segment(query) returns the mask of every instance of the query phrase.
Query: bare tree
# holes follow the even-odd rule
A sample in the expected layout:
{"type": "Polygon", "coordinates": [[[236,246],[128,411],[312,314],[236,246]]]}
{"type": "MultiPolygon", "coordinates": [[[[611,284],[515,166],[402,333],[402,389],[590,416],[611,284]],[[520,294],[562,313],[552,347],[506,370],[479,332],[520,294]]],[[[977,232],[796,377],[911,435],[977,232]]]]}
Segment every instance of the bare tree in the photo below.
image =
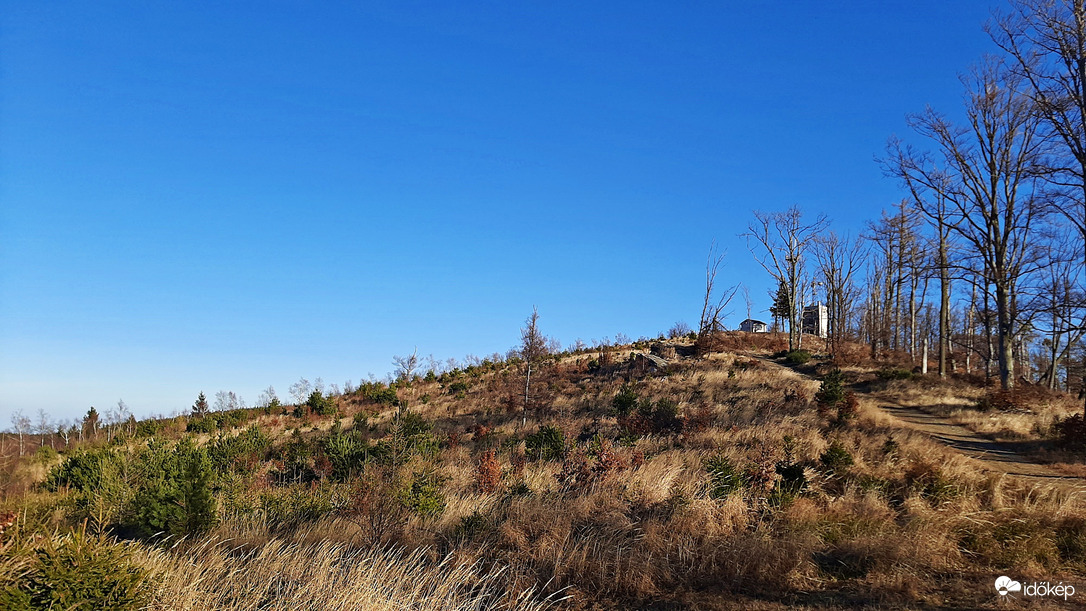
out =
{"type": "Polygon", "coordinates": [[[748,247],[765,270],[788,291],[787,315],[789,336],[789,350],[798,350],[802,343],[802,297],[801,293],[804,274],[804,256],[813,239],[828,226],[828,219],[821,214],[811,222],[804,221],[802,213],[796,205],[785,211],[774,213],[753,212],[756,220],[748,225],[748,231],[742,235],[747,238],[748,247]]]}
{"type": "Polygon", "coordinates": [[[847,236],[842,238],[832,231],[814,241],[814,254],[820,274],[823,279],[827,300],[829,330],[828,335],[831,354],[836,356],[848,333],[848,324],[852,305],[861,296],[854,277],[863,266],[866,258],[866,250],[862,239],[850,240],[847,236]]]}
{"type": "Polygon", "coordinates": [[[306,378],[302,377],[288,389],[295,405],[301,405],[307,400],[311,392],[311,384],[306,378]]]}
{"type": "Polygon", "coordinates": [[[749,286],[745,285],[742,285],[741,290],[743,296],[747,320],[751,319],[753,314],[754,302],[749,290],[749,286]]]}
{"type": "Polygon", "coordinates": [[[717,291],[716,278],[720,267],[724,259],[724,253],[715,253],[715,245],[710,247],[706,265],[706,282],[703,303],[703,307],[700,319],[697,340],[697,349],[699,354],[706,354],[712,351],[718,333],[724,329],[723,320],[726,315],[725,310],[736,293],[738,286],[733,286],[717,291]]]}
{"type": "Polygon", "coordinates": [[[238,400],[236,394],[232,391],[221,390],[216,393],[215,397],[214,410],[220,412],[229,411],[238,408],[238,400]]]}
{"type": "Polygon", "coordinates": [[[1014,385],[1014,339],[1018,332],[1017,295],[1021,279],[1031,271],[1032,257],[1031,230],[1044,212],[1036,193],[1037,179],[1044,171],[1040,164],[1045,146],[1031,102],[1019,94],[1020,80],[994,60],[988,60],[963,81],[967,86],[966,126],[957,126],[931,109],[909,118],[912,128],[936,146],[935,158],[903,148],[899,166],[904,179],[930,191],[946,189],[944,194],[954,217],[949,225],[983,264],[993,288],[997,321],[998,361],[1001,385],[1007,389],[1014,385]]]}
{"type": "MultiPolygon", "coordinates": [[[[1080,261],[1086,259],[1086,0],[1012,0],[1010,11],[987,25],[988,33],[1011,59],[1011,66],[1033,104],[1034,111],[1040,115],[1058,147],[1057,154],[1048,159],[1049,171],[1046,176],[1052,188],[1051,203],[1074,227],[1080,238],[1078,257],[1080,261]]],[[[1081,332],[1086,324],[1080,317],[1068,330],[1081,332]]],[[[1083,280],[1078,275],[1079,289],[1083,280]]]]}
{"type": "Polygon", "coordinates": [[[262,392],[258,398],[257,403],[257,407],[268,408],[279,404],[279,400],[276,394],[276,392],[273,386],[269,384],[269,387],[262,392]]]}
{"type": "Polygon", "coordinates": [[[65,420],[58,421],[57,426],[56,433],[64,441],[65,448],[69,447],[71,435],[76,431],[76,426],[65,420]]]}
{"type": "Polygon", "coordinates": [[[37,412],[37,419],[35,425],[35,432],[39,435],[40,447],[44,447],[44,443],[47,437],[50,438],[51,448],[53,444],[52,440],[53,424],[47,412],[40,407],[37,412]]]}
{"type": "Polygon", "coordinates": [[[909,351],[910,355],[915,352],[915,341],[916,293],[923,267],[920,263],[920,238],[918,231],[922,221],[918,212],[912,208],[906,199],[896,205],[892,213],[883,211],[878,221],[869,222],[865,238],[877,248],[881,259],[877,276],[881,280],[879,298],[871,302],[876,332],[872,346],[872,354],[878,354],[879,348],[909,351]]]}
{"type": "Polygon", "coordinates": [[[412,381],[419,366],[420,360],[417,354],[417,346],[409,356],[393,356],[393,362],[396,368],[395,376],[397,380],[408,383],[412,381]]]}
{"type": "Polygon", "coordinates": [[[117,410],[114,408],[106,411],[103,421],[105,426],[107,442],[112,442],[116,431],[116,426],[119,422],[117,410]]]}
{"type": "Polygon", "coordinates": [[[13,427],[13,431],[18,435],[19,443],[19,456],[23,456],[24,452],[24,443],[25,437],[29,432],[31,428],[31,419],[23,414],[22,410],[16,410],[11,416],[11,420],[13,427]]]}
{"type": "Polygon", "coordinates": [[[1041,293],[1038,297],[1037,315],[1034,319],[1035,328],[1045,336],[1042,344],[1046,358],[1045,368],[1040,380],[1050,388],[1056,388],[1060,364],[1068,358],[1072,347],[1083,337],[1085,329],[1079,323],[1085,305],[1083,291],[1075,284],[1074,279],[1080,277],[1085,263],[1070,249],[1059,247],[1067,242],[1059,240],[1057,235],[1050,243],[1048,262],[1041,293]]]}
{"type": "Polygon", "coordinates": [[[117,404],[116,417],[115,419],[118,426],[124,426],[130,435],[134,433],[135,425],[135,420],[129,408],[123,399],[119,399],[117,404]]]}
{"type": "Polygon", "coordinates": [[[935,256],[930,267],[937,271],[940,284],[940,296],[938,330],[938,350],[939,374],[944,377],[948,374],[952,334],[950,321],[951,317],[951,282],[954,265],[951,259],[953,219],[953,211],[949,206],[948,197],[954,186],[952,178],[936,168],[928,168],[926,180],[915,180],[917,155],[915,150],[904,146],[898,138],[891,138],[888,148],[889,157],[884,163],[887,174],[900,178],[908,189],[918,210],[922,211],[935,235],[933,241],[935,256]]]}

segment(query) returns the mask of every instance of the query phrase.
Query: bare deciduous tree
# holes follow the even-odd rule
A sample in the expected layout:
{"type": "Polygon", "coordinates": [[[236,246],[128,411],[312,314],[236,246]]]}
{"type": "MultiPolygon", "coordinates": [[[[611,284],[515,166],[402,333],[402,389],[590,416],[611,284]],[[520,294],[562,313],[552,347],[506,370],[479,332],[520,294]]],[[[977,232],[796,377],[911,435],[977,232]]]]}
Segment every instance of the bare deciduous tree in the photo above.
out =
{"type": "Polygon", "coordinates": [[[279,404],[279,400],[273,386],[269,384],[269,387],[262,392],[258,398],[256,406],[259,407],[265,408],[279,404]]]}
{"type": "MultiPolygon", "coordinates": [[[[668,337],[671,339],[675,339],[683,337],[691,333],[692,331],[687,323],[683,321],[678,321],[668,330],[668,337]]],[[[582,341],[578,338],[576,346],[576,350],[582,350],[586,347],[582,341]]]]}
{"type": "Polygon", "coordinates": [[[24,448],[25,436],[29,433],[31,426],[31,419],[23,414],[22,410],[16,410],[11,416],[11,420],[13,427],[13,431],[18,435],[19,443],[19,456],[23,456],[24,452],[24,448]]]}
{"type": "Polygon", "coordinates": [[[715,348],[714,344],[719,332],[724,331],[723,320],[726,315],[725,310],[739,288],[736,284],[719,292],[716,283],[717,276],[724,259],[724,253],[716,253],[714,244],[710,248],[706,264],[706,283],[696,345],[699,354],[707,354],[715,348]]]}
{"type": "Polygon", "coordinates": [[[416,371],[420,365],[420,360],[417,354],[417,346],[409,356],[393,356],[393,362],[396,368],[395,376],[397,380],[409,383],[415,376],[416,371]]]}
{"type": "Polygon", "coordinates": [[[804,256],[813,239],[827,227],[829,221],[824,215],[820,215],[810,222],[805,221],[801,211],[796,205],[782,212],[772,213],[754,212],[755,221],[748,225],[748,231],[742,235],[747,238],[748,247],[765,270],[788,291],[787,315],[789,336],[789,350],[798,350],[802,344],[802,297],[801,293],[804,274],[804,256]]]}
{"type": "Polygon", "coordinates": [[[1061,242],[1057,235],[1050,243],[1048,261],[1045,271],[1045,276],[1038,299],[1037,314],[1033,320],[1035,328],[1045,336],[1042,342],[1046,359],[1040,381],[1050,388],[1056,388],[1059,366],[1068,358],[1072,347],[1083,337],[1085,329],[1079,323],[1085,305],[1083,291],[1074,281],[1082,275],[1084,263],[1074,250],[1065,247],[1066,241],[1061,242]]]}
{"type": "Polygon", "coordinates": [[[881,281],[880,298],[872,301],[874,329],[872,352],[876,355],[880,349],[906,350],[911,354],[915,352],[916,292],[922,268],[919,246],[921,242],[918,230],[922,222],[919,213],[911,207],[906,199],[895,205],[895,211],[891,213],[884,211],[878,221],[868,223],[868,230],[865,238],[877,248],[880,254],[878,277],[881,281]]]}
{"type": "Polygon", "coordinates": [[[306,378],[302,377],[288,389],[295,405],[300,405],[307,400],[311,392],[311,384],[306,378]]]}
{"type": "Polygon", "coordinates": [[[866,256],[863,240],[858,239],[840,238],[835,232],[831,231],[815,241],[814,255],[824,284],[827,298],[828,324],[828,336],[831,354],[836,356],[848,334],[848,322],[852,306],[859,298],[860,292],[855,281],[855,273],[863,267],[866,256]]]}
{"type": "Polygon", "coordinates": [[[40,447],[44,447],[44,444],[47,437],[50,439],[51,447],[53,446],[52,437],[54,426],[47,412],[40,407],[37,412],[37,419],[35,425],[35,432],[39,435],[40,447]]]}
{"type": "MultiPolygon", "coordinates": [[[[1042,117],[1057,146],[1056,154],[1046,159],[1049,169],[1046,178],[1052,187],[1049,201],[1074,227],[1080,239],[1077,260],[1086,260],[1086,0],[1012,0],[1011,11],[990,22],[986,30],[1011,59],[1011,68],[1020,78],[1022,89],[1031,100],[1034,111],[1042,117]]],[[[1086,326],[1086,321],[1080,318],[1067,328],[1069,332],[1081,332],[1086,326]]],[[[1080,274],[1075,278],[1082,290],[1082,278],[1080,274]]]]}
{"type": "Polygon", "coordinates": [[[932,109],[909,118],[911,127],[936,147],[935,157],[903,149],[898,166],[904,179],[916,183],[918,190],[943,191],[953,217],[950,225],[958,236],[982,262],[993,288],[997,321],[998,361],[1001,385],[1007,389],[1014,385],[1014,339],[1018,332],[1017,295],[1020,281],[1030,270],[1033,255],[1031,230],[1044,211],[1036,194],[1045,144],[1031,101],[1019,94],[1022,84],[1017,76],[1005,70],[998,61],[990,59],[963,80],[967,89],[966,126],[957,126],[932,109]]]}
{"type": "Polygon", "coordinates": [[[237,395],[232,391],[219,390],[216,394],[214,407],[215,411],[221,412],[233,410],[239,408],[239,401],[237,395]]]}
{"type": "Polygon", "coordinates": [[[76,427],[67,420],[61,420],[57,424],[56,434],[62,438],[66,449],[69,445],[71,436],[76,430],[76,427]]]}

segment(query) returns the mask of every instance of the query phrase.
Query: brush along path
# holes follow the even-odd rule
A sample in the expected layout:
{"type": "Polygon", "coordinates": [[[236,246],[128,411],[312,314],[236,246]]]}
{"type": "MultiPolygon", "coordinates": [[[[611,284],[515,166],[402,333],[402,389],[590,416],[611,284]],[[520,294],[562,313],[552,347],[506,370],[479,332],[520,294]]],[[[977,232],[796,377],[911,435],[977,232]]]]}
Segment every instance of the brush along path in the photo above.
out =
{"type": "MultiPolygon", "coordinates": [[[[918,407],[905,405],[882,393],[853,389],[867,403],[876,408],[878,413],[889,416],[887,423],[899,428],[922,433],[940,444],[977,461],[987,471],[1067,486],[1086,491],[1086,480],[1062,473],[1051,467],[1032,461],[1015,448],[1025,445],[1020,443],[994,441],[964,427],[947,421],[943,418],[918,407]]],[[[762,356],[752,355],[768,365],[791,370],[800,375],[818,381],[817,377],[800,372],[762,356]]]]}

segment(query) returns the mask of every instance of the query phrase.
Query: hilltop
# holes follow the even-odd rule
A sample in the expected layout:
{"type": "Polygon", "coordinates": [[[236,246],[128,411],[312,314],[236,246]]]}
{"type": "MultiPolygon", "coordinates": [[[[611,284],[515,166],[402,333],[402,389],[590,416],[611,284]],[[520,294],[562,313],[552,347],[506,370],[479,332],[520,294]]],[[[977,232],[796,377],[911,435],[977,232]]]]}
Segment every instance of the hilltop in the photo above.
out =
{"type": "Polygon", "coordinates": [[[527,393],[523,359],[487,360],[445,372],[405,375],[393,384],[366,383],[334,397],[313,391],[306,402],[141,422],[113,434],[19,460],[5,476],[3,506],[14,518],[2,544],[0,599],[11,608],[42,608],[46,601],[110,595],[114,608],[189,609],[405,608],[712,609],[997,607],[992,581],[999,575],[1086,585],[1086,504],[1078,484],[1084,456],[1068,417],[1079,407],[1067,394],[1035,388],[1004,394],[969,376],[919,375],[903,362],[828,361],[817,338],[804,338],[811,352],[782,352],[783,339],[770,334],[725,333],[709,352],[684,336],[548,354],[535,362],[527,393]],[[1018,472],[895,415],[894,406],[959,426],[966,442],[985,440],[1018,456],[1032,468],[1018,472]],[[81,594],[69,584],[79,574],[81,594]]]}

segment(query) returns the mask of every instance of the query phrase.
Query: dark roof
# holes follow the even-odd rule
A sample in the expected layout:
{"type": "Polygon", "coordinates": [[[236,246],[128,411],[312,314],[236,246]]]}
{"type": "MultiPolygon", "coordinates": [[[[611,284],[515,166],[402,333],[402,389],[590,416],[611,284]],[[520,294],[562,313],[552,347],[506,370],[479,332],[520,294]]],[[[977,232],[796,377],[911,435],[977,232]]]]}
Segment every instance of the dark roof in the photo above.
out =
{"type": "Polygon", "coordinates": [[[764,322],[759,320],[753,319],[747,319],[743,321],[739,324],[741,325],[745,323],[753,323],[765,325],[768,324],[764,322]]]}

